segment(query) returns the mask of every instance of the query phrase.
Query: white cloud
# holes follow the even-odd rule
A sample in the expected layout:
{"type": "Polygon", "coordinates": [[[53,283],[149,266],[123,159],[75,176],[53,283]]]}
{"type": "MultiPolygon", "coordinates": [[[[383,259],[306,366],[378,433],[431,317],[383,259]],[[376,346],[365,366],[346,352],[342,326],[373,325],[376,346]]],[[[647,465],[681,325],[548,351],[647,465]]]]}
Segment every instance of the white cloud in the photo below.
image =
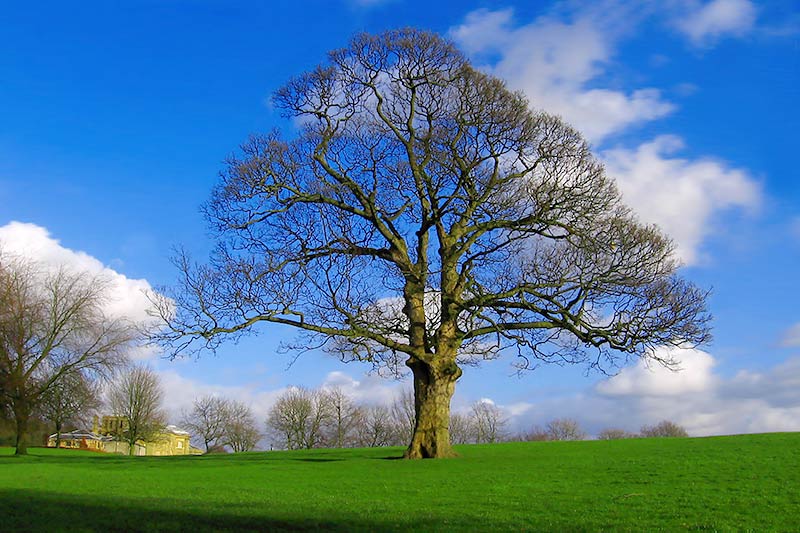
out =
{"type": "Polygon", "coordinates": [[[755,5],[748,0],[715,0],[706,3],[690,2],[687,10],[674,19],[673,23],[677,29],[688,37],[694,46],[705,47],[712,45],[721,38],[727,36],[741,37],[750,32],[754,27],[757,15],[755,5]]]}
{"type": "Polygon", "coordinates": [[[729,167],[723,163],[708,157],[693,161],[670,156],[685,146],[679,136],[663,135],[643,144],[634,150],[619,148],[607,150],[601,153],[609,175],[615,178],[627,204],[635,209],[643,221],[657,224],[676,241],[678,254],[688,264],[697,262],[700,248],[704,238],[712,233],[715,214],[725,209],[736,208],[756,209],[761,201],[761,188],[746,171],[729,167]]]}
{"type": "Polygon", "coordinates": [[[263,431],[265,421],[271,407],[277,401],[278,397],[286,391],[288,387],[265,390],[253,385],[246,385],[228,386],[211,383],[205,383],[185,377],[174,370],[159,370],[158,374],[165,393],[164,404],[168,411],[171,421],[178,423],[182,413],[190,411],[195,400],[201,397],[209,395],[240,401],[249,406],[252,410],[259,425],[259,430],[263,431]]]}
{"type": "Polygon", "coordinates": [[[541,425],[554,418],[567,417],[576,419],[592,435],[606,428],[621,428],[635,433],[644,425],[651,425],[663,420],[670,420],[684,426],[692,436],[785,431],[800,431],[800,358],[793,358],[775,367],[761,371],[742,371],[732,377],[724,377],[714,372],[716,362],[710,354],[696,350],[680,350],[672,354],[681,361],[682,372],[674,374],[663,368],[648,368],[641,363],[599,383],[592,389],[570,396],[557,397],[537,402],[518,402],[511,411],[513,429],[525,431],[534,425],[541,425]]]}
{"type": "Polygon", "coordinates": [[[396,381],[389,381],[373,374],[365,375],[359,381],[349,375],[339,371],[329,372],[320,387],[328,389],[336,387],[340,389],[357,403],[368,404],[391,404],[403,388],[409,385],[396,381]]]}
{"type": "Polygon", "coordinates": [[[593,82],[604,73],[613,56],[617,32],[609,29],[608,19],[596,16],[597,12],[588,9],[574,13],[571,21],[567,22],[551,17],[541,17],[526,25],[514,26],[512,10],[492,11],[482,9],[468,14],[461,25],[451,29],[450,34],[460,47],[478,60],[490,63],[485,69],[506,80],[512,88],[521,90],[527,94],[533,106],[560,115],[592,141],[599,142],[610,135],[624,130],[634,125],[662,117],[673,111],[674,106],[663,99],[659,90],[654,88],[640,88],[628,92],[616,89],[592,87],[593,82]]]}
{"type": "MultiPolygon", "coordinates": [[[[46,228],[31,223],[12,222],[0,227],[0,246],[5,252],[34,260],[42,264],[56,268],[61,266],[75,271],[86,272],[109,281],[110,288],[108,301],[105,306],[105,311],[109,316],[127,319],[137,323],[143,323],[152,319],[146,314],[151,305],[145,294],[152,286],[144,279],[132,279],[104,265],[97,259],[84,252],[69,249],[61,245],[58,240],[52,237],[46,228]]],[[[132,355],[138,359],[152,357],[156,351],[152,349],[140,348],[132,355]]]]}
{"type": "Polygon", "coordinates": [[[800,321],[789,328],[785,331],[781,340],[781,346],[786,347],[800,347],[800,321]]]}
{"type": "MultiPolygon", "coordinates": [[[[598,86],[598,80],[608,73],[618,41],[644,18],[657,11],[648,1],[626,5],[610,1],[594,5],[577,2],[560,13],[540,17],[528,24],[515,25],[512,10],[491,11],[484,9],[468,13],[463,23],[450,31],[451,37],[486,70],[506,80],[511,87],[525,92],[535,107],[559,114],[596,144],[616,133],[623,132],[638,124],[656,119],[673,111],[673,104],[664,100],[658,88],[639,88],[628,91],[598,86]]],[[[702,241],[713,232],[716,213],[731,208],[754,208],[760,203],[760,187],[745,170],[733,168],[709,157],[693,160],[677,158],[673,154],[684,147],[682,139],[673,135],[662,135],[633,149],[615,148],[600,153],[611,176],[617,179],[626,202],[634,208],[645,222],[657,224],[676,241],[679,255],[685,263],[697,263],[702,241]]],[[[671,13],[703,10],[695,6],[677,2],[664,9],[671,13]]],[[[705,9],[712,14],[725,9],[709,5],[705,9]]]]}
{"type": "Polygon", "coordinates": [[[513,22],[513,9],[508,8],[503,10],[493,11],[486,9],[480,9],[467,14],[463,24],[450,30],[450,37],[458,43],[464,52],[471,55],[487,53],[497,53],[510,44],[512,36],[505,31],[513,22]]]}
{"type": "Polygon", "coordinates": [[[596,387],[599,393],[610,396],[678,396],[693,392],[702,392],[713,386],[715,379],[712,372],[714,361],[711,355],[701,350],[660,347],[655,355],[662,359],[679,361],[678,371],[671,370],[658,363],[649,363],[641,359],[636,365],[625,369],[615,376],[601,383],[596,387]]]}

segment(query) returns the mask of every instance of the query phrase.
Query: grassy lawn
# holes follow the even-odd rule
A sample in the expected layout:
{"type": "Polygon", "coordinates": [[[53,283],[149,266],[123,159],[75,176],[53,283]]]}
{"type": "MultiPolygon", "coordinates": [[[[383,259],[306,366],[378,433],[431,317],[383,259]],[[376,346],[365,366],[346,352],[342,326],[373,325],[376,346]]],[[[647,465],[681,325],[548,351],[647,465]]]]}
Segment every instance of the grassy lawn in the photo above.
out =
{"type": "Polygon", "coordinates": [[[474,530],[755,530],[797,531],[800,526],[800,433],[690,439],[650,439],[614,441],[519,443],[457,447],[461,458],[435,461],[394,461],[403,451],[398,448],[255,453],[204,457],[123,457],[84,452],[31,448],[29,457],[13,458],[11,448],[0,449],[0,530],[143,530],[373,530],[457,531],[474,530]]]}

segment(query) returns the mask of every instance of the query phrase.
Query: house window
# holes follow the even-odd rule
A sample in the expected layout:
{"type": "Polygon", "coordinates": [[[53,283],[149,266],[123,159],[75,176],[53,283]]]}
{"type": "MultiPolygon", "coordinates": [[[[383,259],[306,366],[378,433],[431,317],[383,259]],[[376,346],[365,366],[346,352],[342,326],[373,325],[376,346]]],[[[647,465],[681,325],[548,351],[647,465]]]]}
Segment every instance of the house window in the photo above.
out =
{"type": "Polygon", "coordinates": [[[183,447],[183,442],[181,441],[177,441],[177,447],[178,449],[182,449],[183,447]]]}

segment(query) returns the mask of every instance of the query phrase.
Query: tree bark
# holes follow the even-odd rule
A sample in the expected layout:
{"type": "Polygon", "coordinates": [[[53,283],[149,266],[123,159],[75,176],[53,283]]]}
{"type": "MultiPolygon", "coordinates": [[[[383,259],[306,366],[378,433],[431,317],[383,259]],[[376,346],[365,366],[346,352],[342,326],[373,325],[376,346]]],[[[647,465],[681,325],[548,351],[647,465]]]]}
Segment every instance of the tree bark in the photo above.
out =
{"type": "Polygon", "coordinates": [[[414,459],[455,457],[457,455],[452,448],[449,434],[450,402],[454,392],[456,380],[461,376],[462,372],[455,362],[429,364],[413,357],[406,363],[412,370],[414,377],[415,410],[416,418],[414,430],[410,445],[404,454],[405,458],[414,459]]]}
{"type": "Polygon", "coordinates": [[[56,434],[55,447],[58,449],[60,447],[61,435],[60,436],[62,424],[59,422],[57,423],[56,424],[56,434]]]}
{"type": "Polygon", "coordinates": [[[26,436],[27,432],[29,415],[26,413],[18,413],[16,415],[16,430],[15,453],[18,456],[27,455],[27,445],[26,436]]]}

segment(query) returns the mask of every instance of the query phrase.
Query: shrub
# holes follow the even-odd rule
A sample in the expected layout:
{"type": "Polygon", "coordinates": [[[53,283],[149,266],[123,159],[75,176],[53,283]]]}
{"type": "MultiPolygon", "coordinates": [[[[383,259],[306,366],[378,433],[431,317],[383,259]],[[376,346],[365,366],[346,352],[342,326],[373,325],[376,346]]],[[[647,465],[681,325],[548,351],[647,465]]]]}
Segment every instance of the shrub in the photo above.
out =
{"type": "Polygon", "coordinates": [[[583,440],[586,438],[586,434],[580,427],[579,423],[573,419],[564,418],[550,421],[547,425],[548,440],[559,441],[570,441],[583,440]]]}
{"type": "Polygon", "coordinates": [[[598,435],[598,440],[617,440],[619,439],[634,438],[638,436],[625,430],[616,428],[608,428],[602,430],[598,435]]]}
{"type": "Polygon", "coordinates": [[[687,431],[681,426],[665,419],[654,426],[643,426],[640,431],[642,437],[688,437],[687,431]]]}

